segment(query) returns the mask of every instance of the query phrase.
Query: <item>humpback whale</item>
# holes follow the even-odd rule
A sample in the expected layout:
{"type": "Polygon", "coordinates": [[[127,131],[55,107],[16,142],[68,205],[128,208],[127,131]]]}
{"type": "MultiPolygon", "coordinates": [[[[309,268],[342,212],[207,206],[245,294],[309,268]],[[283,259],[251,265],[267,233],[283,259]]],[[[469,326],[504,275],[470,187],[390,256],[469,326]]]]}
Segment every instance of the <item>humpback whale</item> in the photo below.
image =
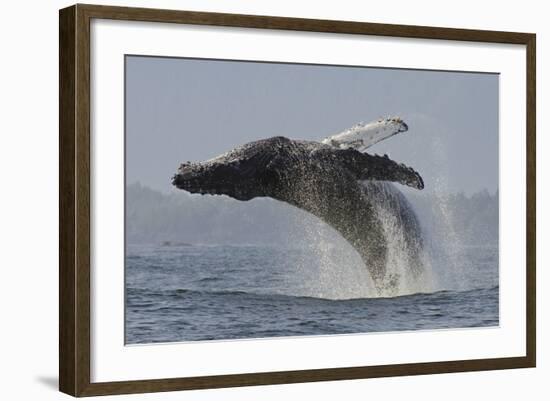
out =
{"type": "Polygon", "coordinates": [[[397,278],[388,276],[386,267],[389,242],[383,219],[389,215],[403,237],[407,264],[413,273],[421,271],[420,254],[422,239],[417,218],[405,197],[391,182],[397,183],[421,190],[424,184],[420,174],[413,169],[390,159],[387,155],[379,156],[361,152],[380,140],[407,130],[406,124],[398,118],[380,120],[370,124],[359,124],[344,132],[327,138],[321,142],[302,140],[295,140],[280,136],[249,142],[207,161],[182,163],[172,179],[172,184],[178,188],[192,193],[218,195],[225,195],[241,201],[246,201],[259,197],[268,197],[294,206],[313,214],[337,230],[359,253],[379,293],[397,278]]]}

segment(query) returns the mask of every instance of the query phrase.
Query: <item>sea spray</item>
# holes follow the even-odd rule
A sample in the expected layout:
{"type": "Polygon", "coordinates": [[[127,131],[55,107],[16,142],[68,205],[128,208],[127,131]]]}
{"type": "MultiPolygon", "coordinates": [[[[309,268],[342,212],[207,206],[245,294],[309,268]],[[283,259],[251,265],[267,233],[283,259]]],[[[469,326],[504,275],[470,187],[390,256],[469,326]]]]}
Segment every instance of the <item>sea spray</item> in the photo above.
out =
{"type": "MultiPolygon", "coordinates": [[[[435,180],[434,185],[432,205],[432,213],[438,223],[439,233],[445,233],[433,239],[432,244],[429,250],[431,253],[430,258],[439,261],[438,277],[438,289],[449,289],[449,288],[461,290],[466,289],[465,285],[466,281],[464,275],[463,262],[460,258],[460,254],[463,247],[461,237],[457,234],[455,218],[449,204],[449,194],[451,193],[448,180],[448,167],[446,162],[448,155],[448,150],[439,137],[435,137],[431,144],[434,163],[434,168],[441,172],[435,180]]],[[[436,233],[430,233],[431,236],[436,233]]]]}
{"type": "Polygon", "coordinates": [[[365,182],[366,190],[376,199],[374,203],[377,216],[382,226],[387,247],[386,264],[386,271],[383,283],[378,289],[378,296],[386,297],[406,295],[421,292],[433,292],[434,286],[431,261],[423,246],[423,235],[421,225],[417,220],[414,210],[405,197],[392,183],[384,182],[365,182]],[[415,233],[415,236],[410,236],[411,232],[415,233]]]}
{"type": "Polygon", "coordinates": [[[365,190],[375,194],[375,212],[382,227],[387,246],[386,271],[382,285],[376,287],[364,262],[357,251],[335,230],[322,221],[307,213],[302,213],[288,236],[289,246],[306,248],[307,252],[302,253],[296,270],[300,284],[300,293],[304,295],[332,299],[341,299],[379,297],[392,297],[421,292],[432,292],[435,287],[431,261],[428,254],[422,249],[421,226],[413,227],[420,238],[412,238],[406,235],[405,229],[407,225],[416,224],[416,219],[410,216],[414,212],[406,199],[393,184],[382,182],[364,182],[365,190]]]}
{"type": "Polygon", "coordinates": [[[368,298],[375,292],[372,280],[358,252],[335,230],[325,223],[313,216],[303,212],[302,218],[298,220],[294,230],[290,232],[288,238],[289,246],[302,248],[306,252],[301,252],[297,258],[295,279],[299,281],[299,287],[300,295],[311,296],[318,298],[337,299],[368,298]]]}

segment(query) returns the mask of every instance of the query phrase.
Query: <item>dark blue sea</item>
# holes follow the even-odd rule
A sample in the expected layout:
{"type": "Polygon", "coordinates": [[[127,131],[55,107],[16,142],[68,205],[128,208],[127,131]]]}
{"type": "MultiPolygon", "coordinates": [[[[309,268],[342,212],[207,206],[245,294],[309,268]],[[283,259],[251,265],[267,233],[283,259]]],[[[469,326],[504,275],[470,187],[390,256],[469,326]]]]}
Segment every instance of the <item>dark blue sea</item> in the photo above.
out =
{"type": "Polygon", "coordinates": [[[442,255],[432,250],[429,256],[429,271],[419,285],[409,283],[384,294],[376,294],[360,259],[354,255],[340,254],[339,248],[330,249],[321,257],[314,249],[259,245],[194,245],[182,243],[128,244],[126,251],[126,344],[166,342],[319,335],[499,326],[498,246],[465,246],[442,255]]]}

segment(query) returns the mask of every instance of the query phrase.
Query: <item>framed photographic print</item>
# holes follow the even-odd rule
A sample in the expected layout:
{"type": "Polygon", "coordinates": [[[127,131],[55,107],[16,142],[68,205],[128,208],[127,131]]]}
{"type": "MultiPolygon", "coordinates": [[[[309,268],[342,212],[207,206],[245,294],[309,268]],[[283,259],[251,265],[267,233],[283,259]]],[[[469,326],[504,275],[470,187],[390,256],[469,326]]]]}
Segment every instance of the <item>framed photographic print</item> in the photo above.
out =
{"type": "Polygon", "coordinates": [[[85,396],[517,368],[535,366],[535,34],[86,5],[75,5],[60,11],[60,391],[76,396],[85,396]]]}

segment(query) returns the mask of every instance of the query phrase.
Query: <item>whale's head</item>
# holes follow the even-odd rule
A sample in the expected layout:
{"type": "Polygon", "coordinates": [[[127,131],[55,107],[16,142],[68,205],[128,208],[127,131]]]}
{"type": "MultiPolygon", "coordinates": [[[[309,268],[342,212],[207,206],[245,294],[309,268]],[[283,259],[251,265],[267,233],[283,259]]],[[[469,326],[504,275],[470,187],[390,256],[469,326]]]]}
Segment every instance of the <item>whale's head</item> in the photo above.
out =
{"type": "Polygon", "coordinates": [[[191,193],[218,195],[226,195],[239,200],[249,200],[257,197],[268,196],[266,192],[276,179],[273,167],[273,160],[277,152],[266,152],[266,146],[273,147],[277,141],[289,140],[285,138],[277,137],[266,140],[251,142],[214,158],[200,162],[187,162],[180,165],[176,173],[172,178],[172,185],[191,193]],[[267,140],[273,142],[268,144],[267,140]]]}
{"type": "Polygon", "coordinates": [[[248,174],[246,167],[247,161],[234,160],[234,162],[224,163],[214,161],[193,163],[193,162],[182,163],[178,169],[177,173],[173,176],[172,181],[173,185],[190,193],[218,195],[227,195],[240,200],[248,200],[254,198],[257,194],[260,187],[257,182],[255,175],[248,174]]]}

